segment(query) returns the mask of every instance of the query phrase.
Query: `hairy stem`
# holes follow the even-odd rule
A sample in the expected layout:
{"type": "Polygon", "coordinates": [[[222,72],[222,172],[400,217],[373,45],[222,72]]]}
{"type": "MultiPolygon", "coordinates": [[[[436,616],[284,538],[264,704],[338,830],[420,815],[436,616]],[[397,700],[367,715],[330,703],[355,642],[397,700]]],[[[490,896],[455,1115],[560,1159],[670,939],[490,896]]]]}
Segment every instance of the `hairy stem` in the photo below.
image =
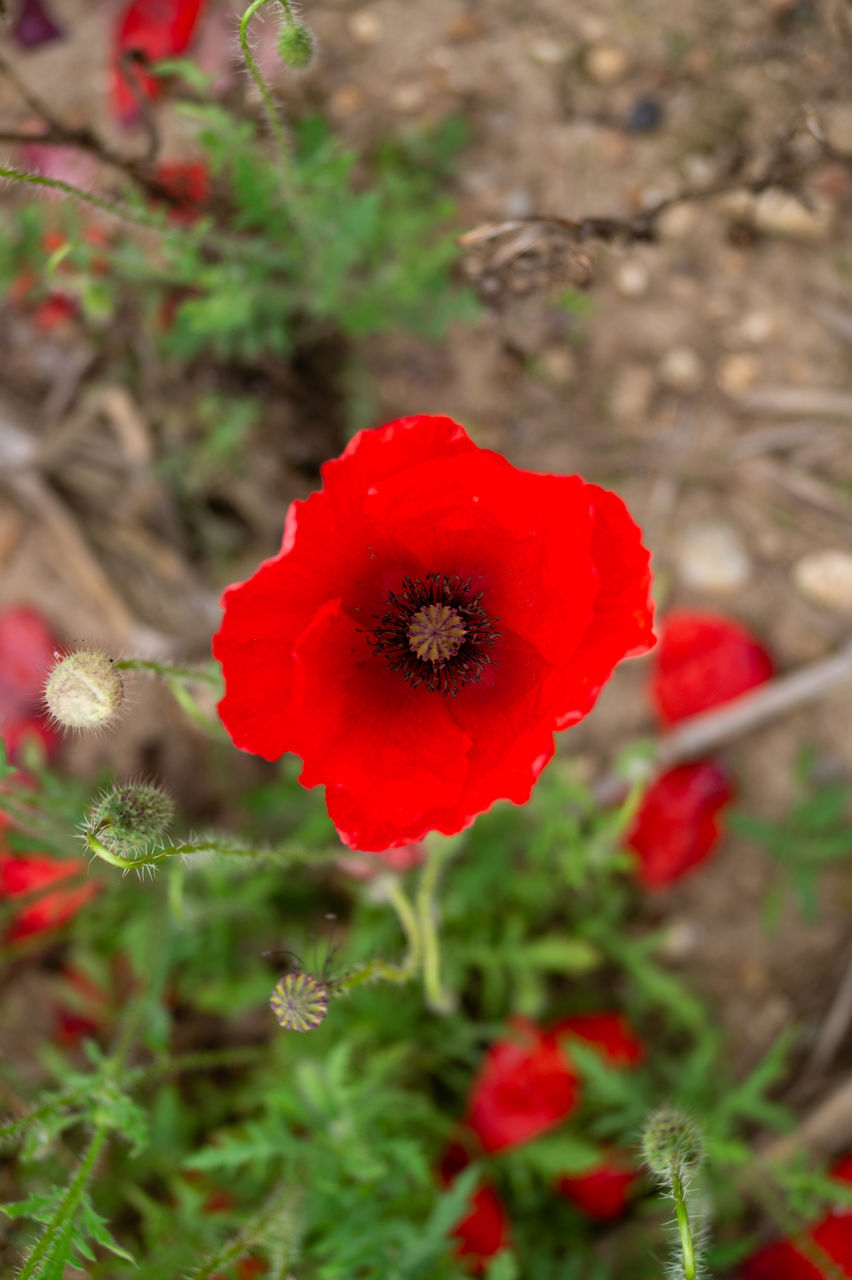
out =
{"type": "Polygon", "coordinates": [[[55,190],[81,201],[122,220],[147,230],[162,232],[164,228],[161,219],[141,211],[131,211],[125,206],[102,198],[63,180],[11,167],[1,166],[0,171],[0,178],[35,186],[55,190]]]}
{"type": "MultiPolygon", "coordinates": [[[[249,23],[258,11],[269,0],[254,0],[243,14],[240,24],[239,35],[242,52],[250,72],[260,92],[276,143],[282,170],[286,177],[289,170],[290,150],[289,142],[268,86],[251,52],[247,32],[249,23]]],[[[293,21],[288,5],[284,5],[288,20],[293,21]]]]}
{"type": "Polygon", "coordinates": [[[684,1280],[695,1280],[696,1272],[695,1252],[686,1200],[685,1191],[682,1179],[679,1174],[674,1174],[672,1180],[672,1190],[675,1206],[677,1223],[683,1259],[683,1266],[684,1280]]]}
{"type": "Polygon", "coordinates": [[[51,1252],[52,1246],[60,1244],[68,1235],[88,1184],[93,1175],[96,1163],[106,1140],[108,1127],[105,1123],[100,1123],[96,1128],[75,1174],[64,1193],[53,1218],[46,1226],[35,1247],[18,1274],[18,1280],[31,1280],[39,1274],[41,1264],[51,1252]]]}
{"type": "Polygon", "coordinates": [[[444,864],[455,851],[456,842],[444,841],[432,846],[423,869],[416,897],[416,911],[422,945],[424,990],[428,1006],[433,1012],[444,1014],[451,1012],[454,1006],[452,995],[442,989],[440,973],[440,944],[437,926],[437,907],[435,897],[440,877],[444,864]]]}

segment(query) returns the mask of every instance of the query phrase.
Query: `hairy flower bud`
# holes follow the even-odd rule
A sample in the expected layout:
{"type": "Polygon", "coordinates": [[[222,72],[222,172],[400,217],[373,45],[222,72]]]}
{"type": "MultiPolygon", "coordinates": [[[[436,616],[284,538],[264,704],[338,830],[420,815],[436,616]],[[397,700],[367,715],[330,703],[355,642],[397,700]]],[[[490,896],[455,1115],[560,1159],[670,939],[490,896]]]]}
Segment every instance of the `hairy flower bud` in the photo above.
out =
{"type": "Polygon", "coordinates": [[[163,840],[169,829],[174,815],[174,804],[170,797],[157,786],[143,783],[117,784],[105,793],[88,813],[85,830],[117,855],[130,859],[139,856],[163,840]]]}
{"type": "Polygon", "coordinates": [[[63,727],[69,729],[97,729],[105,726],[114,720],[120,709],[124,695],[123,677],[112,659],[100,652],[78,651],[58,658],[47,680],[44,695],[47,706],[54,720],[63,727]]]}
{"type": "Polygon", "coordinates": [[[325,1018],[328,1006],[329,994],[327,985],[309,973],[299,971],[285,974],[277,983],[270,999],[270,1005],[280,1025],[286,1029],[304,1032],[315,1029],[325,1018]]]}
{"type": "Polygon", "coordinates": [[[703,1162],[703,1149],[700,1131],[690,1117],[677,1108],[664,1107],[651,1114],[642,1133],[642,1145],[644,1158],[651,1171],[665,1182],[670,1183],[676,1179],[684,1183],[693,1171],[703,1162]]]}
{"type": "Polygon", "coordinates": [[[283,62],[293,70],[303,70],[308,67],[313,58],[315,47],[315,39],[309,28],[300,23],[286,22],[280,30],[278,40],[278,53],[283,62]]]}

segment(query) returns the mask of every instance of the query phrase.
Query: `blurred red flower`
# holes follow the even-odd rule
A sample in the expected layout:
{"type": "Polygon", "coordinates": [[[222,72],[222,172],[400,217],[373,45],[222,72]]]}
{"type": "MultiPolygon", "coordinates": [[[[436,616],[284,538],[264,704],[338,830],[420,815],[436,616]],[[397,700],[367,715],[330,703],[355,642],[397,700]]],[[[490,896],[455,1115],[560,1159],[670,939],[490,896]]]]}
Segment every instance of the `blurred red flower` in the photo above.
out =
{"type": "Polygon", "coordinates": [[[706,858],[720,839],[720,815],[733,794],[725,771],[713,761],[698,761],[676,767],[661,774],[649,787],[643,798],[626,843],[639,857],[637,872],[639,878],[647,887],[658,887],[675,881],[706,858]]]}
{"type": "Polygon", "coordinates": [[[191,222],[199,217],[203,206],[210,197],[210,177],[207,165],[201,161],[173,161],[159,163],[154,171],[154,179],[171,203],[169,213],[174,222],[191,222]]]}
{"type": "MultiPolygon", "coordinates": [[[[451,1233],[456,1242],[456,1255],[467,1262],[474,1273],[482,1273],[487,1262],[503,1249],[510,1245],[509,1220],[500,1198],[491,1186],[482,1182],[471,1196],[468,1210],[457,1223],[451,1233]]],[[[454,1179],[470,1162],[469,1154],[461,1142],[455,1141],[448,1146],[440,1163],[439,1172],[443,1185],[450,1186],[454,1179]]]]}
{"type": "Polygon", "coordinates": [[[769,679],[773,673],[773,663],[765,648],[744,626],[726,617],[685,611],[674,611],[663,618],[650,691],[662,724],[672,724],[733,699],[769,679]]]}
{"type": "Polygon", "coordinates": [[[181,55],[190,46],[207,0],[131,0],[123,9],[115,33],[113,44],[113,103],[116,114],[122,123],[130,123],[138,117],[139,109],[131,84],[135,83],[141,96],[155,98],[161,90],[161,83],[139,66],[130,64],[130,56],[139,54],[144,62],[152,63],[181,55]]]}
{"type": "MultiPolygon", "coordinates": [[[[799,1238],[774,1242],[761,1249],[744,1264],[741,1274],[743,1280],[834,1280],[837,1274],[852,1278],[852,1209],[845,1208],[830,1213],[816,1226],[799,1238]],[[820,1255],[826,1255],[829,1264],[823,1268],[819,1263],[820,1255]]],[[[839,1182],[852,1183],[852,1154],[844,1158],[831,1172],[839,1182]]]]}
{"type": "Polygon", "coordinates": [[[357,434],[341,456],[323,466],[324,489],[288,511],[282,550],[248,580],[225,591],[223,624],[213,643],[227,683],[219,713],[236,746],[273,760],[289,750],[304,757],[303,786],[325,785],[329,812],[345,844],[373,852],[420,839],[432,829],[455,834],[500,798],[523,804],[554,749],[553,732],[582,720],[618,661],[652,645],[649,560],[638,530],[619,497],[577,478],[519,471],[498,454],[476,447],[461,427],[446,417],[417,416],[357,434]]]}
{"type": "Polygon", "coordinates": [[[625,1154],[617,1151],[602,1152],[600,1163],[581,1174],[561,1177],[557,1183],[557,1190],[587,1215],[601,1221],[611,1220],[621,1215],[626,1208],[638,1176],[634,1166],[625,1154]]]}
{"type": "Polygon", "coordinates": [[[18,940],[36,934],[56,929],[67,923],[97,891],[97,884],[93,881],[68,888],[57,887],[64,881],[87,871],[87,863],[81,859],[68,859],[58,860],[43,854],[16,854],[0,849],[0,900],[4,901],[40,890],[45,890],[40,896],[21,907],[7,930],[7,936],[12,940],[18,940]]]}
{"type": "Polygon", "coordinates": [[[627,1067],[639,1062],[643,1047],[620,1015],[601,1014],[565,1018],[545,1031],[526,1019],[513,1019],[511,1036],[490,1046],[473,1084],[468,1105],[467,1122],[486,1152],[492,1153],[522,1144],[553,1128],[574,1111],[579,1104],[581,1083],[564,1042],[576,1038],[599,1048],[609,1063],[627,1067]]]}
{"type": "Polygon", "coordinates": [[[0,613],[0,736],[12,761],[18,759],[24,741],[29,737],[39,738],[49,756],[59,743],[59,734],[50,727],[43,715],[43,685],[54,659],[57,642],[45,620],[33,610],[26,607],[14,607],[0,613]]]}

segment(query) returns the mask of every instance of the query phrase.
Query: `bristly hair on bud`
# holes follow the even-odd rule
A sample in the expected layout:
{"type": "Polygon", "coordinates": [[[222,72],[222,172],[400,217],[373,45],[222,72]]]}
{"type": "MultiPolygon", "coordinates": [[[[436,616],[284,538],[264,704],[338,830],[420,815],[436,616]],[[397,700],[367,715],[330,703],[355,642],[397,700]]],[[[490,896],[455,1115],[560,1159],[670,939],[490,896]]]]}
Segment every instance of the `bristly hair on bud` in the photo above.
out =
{"type": "Polygon", "coordinates": [[[687,1185],[692,1173],[700,1167],[704,1157],[702,1138],[697,1125],[685,1112],[673,1107],[661,1107],[648,1118],[642,1136],[642,1148],[645,1161],[652,1172],[666,1185],[676,1181],[687,1185]]]}
{"type": "Polygon", "coordinates": [[[96,802],[85,818],[84,831],[113,852],[126,859],[133,859],[141,856],[162,843],[168,832],[174,816],[174,804],[170,796],[158,786],[148,783],[137,782],[117,784],[106,791],[96,802]]]}
{"type": "Polygon", "coordinates": [[[315,37],[309,28],[303,24],[288,19],[281,27],[278,38],[278,52],[282,61],[293,70],[301,71],[307,68],[313,60],[316,44],[315,37]]]}
{"type": "Polygon", "coordinates": [[[124,680],[112,657],[98,651],[79,650],[64,655],[56,654],[56,661],[46,681],[44,699],[52,720],[62,728],[81,731],[103,729],[117,718],[124,700],[124,680]]]}

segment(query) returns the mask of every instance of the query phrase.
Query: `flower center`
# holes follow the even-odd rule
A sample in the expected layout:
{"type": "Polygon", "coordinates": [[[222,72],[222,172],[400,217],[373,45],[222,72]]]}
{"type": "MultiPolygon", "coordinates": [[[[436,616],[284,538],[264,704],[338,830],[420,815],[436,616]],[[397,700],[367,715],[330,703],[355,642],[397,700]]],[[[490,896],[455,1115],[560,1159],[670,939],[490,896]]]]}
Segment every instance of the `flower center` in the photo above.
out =
{"type": "Polygon", "coordinates": [[[494,621],[481,606],[482,593],[474,594],[471,581],[440,573],[429,573],[423,579],[405,578],[399,592],[390,592],[386,598],[386,610],[369,634],[369,641],[377,653],[381,653],[392,671],[397,672],[414,687],[424,684],[427,690],[455,696],[464,685],[481,681],[484,669],[495,661],[490,652],[499,635],[494,629],[494,621]]]}
{"type": "Polygon", "coordinates": [[[446,604],[429,604],[415,613],[408,627],[409,646],[420,661],[445,662],[456,655],[464,640],[466,629],[458,612],[446,604]]]}

